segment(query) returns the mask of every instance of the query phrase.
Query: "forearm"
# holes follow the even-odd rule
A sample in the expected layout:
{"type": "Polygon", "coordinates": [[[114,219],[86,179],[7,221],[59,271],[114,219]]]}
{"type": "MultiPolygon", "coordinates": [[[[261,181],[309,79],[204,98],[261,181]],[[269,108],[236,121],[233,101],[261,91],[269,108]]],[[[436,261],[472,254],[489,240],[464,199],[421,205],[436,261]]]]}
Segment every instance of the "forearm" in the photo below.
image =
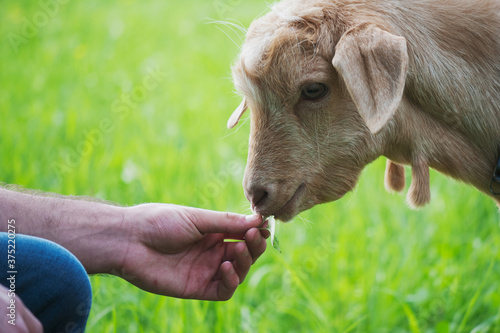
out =
{"type": "Polygon", "coordinates": [[[101,203],[57,197],[35,195],[7,190],[0,188],[0,231],[7,231],[8,220],[15,220],[15,229],[16,233],[31,235],[51,240],[63,246],[75,255],[82,263],[89,274],[98,273],[114,273],[120,266],[126,251],[130,230],[124,226],[124,208],[114,206],[101,203]]]}

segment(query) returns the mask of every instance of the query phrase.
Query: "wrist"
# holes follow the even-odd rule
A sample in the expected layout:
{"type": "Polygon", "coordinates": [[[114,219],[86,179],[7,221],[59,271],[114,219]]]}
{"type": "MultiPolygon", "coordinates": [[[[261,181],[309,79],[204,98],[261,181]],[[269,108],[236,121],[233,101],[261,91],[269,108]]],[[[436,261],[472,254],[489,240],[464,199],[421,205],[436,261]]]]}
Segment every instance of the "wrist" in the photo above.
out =
{"type": "Polygon", "coordinates": [[[114,264],[112,274],[122,278],[134,284],[137,277],[141,273],[136,270],[146,261],[142,257],[146,248],[145,244],[145,240],[147,232],[146,221],[151,208],[155,204],[143,204],[139,205],[121,208],[123,219],[119,227],[123,240],[121,244],[122,246],[118,252],[120,255],[119,259],[114,264]]]}
{"type": "Polygon", "coordinates": [[[80,235],[77,240],[75,236],[66,243],[61,245],[65,246],[79,258],[89,274],[109,274],[121,276],[123,264],[127,254],[131,240],[133,230],[126,225],[127,220],[125,217],[127,213],[127,208],[114,206],[102,205],[100,212],[96,214],[96,218],[82,221],[77,226],[77,232],[75,229],[75,234],[80,235]]]}

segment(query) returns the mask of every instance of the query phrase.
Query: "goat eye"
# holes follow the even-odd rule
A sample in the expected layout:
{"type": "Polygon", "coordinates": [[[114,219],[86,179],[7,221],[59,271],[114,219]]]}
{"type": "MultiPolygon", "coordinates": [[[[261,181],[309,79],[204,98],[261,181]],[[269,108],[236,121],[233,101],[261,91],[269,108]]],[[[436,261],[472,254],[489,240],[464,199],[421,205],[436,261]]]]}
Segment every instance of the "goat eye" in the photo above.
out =
{"type": "Polygon", "coordinates": [[[326,85],[319,83],[314,83],[305,87],[302,91],[302,98],[306,100],[317,100],[325,96],[328,91],[328,89],[326,85]]]}

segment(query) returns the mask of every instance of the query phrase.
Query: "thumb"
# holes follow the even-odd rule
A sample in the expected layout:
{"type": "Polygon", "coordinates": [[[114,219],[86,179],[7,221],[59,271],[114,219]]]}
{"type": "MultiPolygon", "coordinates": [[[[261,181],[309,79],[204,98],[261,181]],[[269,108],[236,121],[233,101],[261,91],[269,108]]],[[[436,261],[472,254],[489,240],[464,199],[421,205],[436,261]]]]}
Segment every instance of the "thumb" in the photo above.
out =
{"type": "Polygon", "coordinates": [[[244,233],[250,229],[261,225],[262,221],[262,217],[259,215],[244,215],[228,212],[223,212],[187,207],[190,219],[196,226],[201,233],[224,233],[237,234],[244,233]]]}

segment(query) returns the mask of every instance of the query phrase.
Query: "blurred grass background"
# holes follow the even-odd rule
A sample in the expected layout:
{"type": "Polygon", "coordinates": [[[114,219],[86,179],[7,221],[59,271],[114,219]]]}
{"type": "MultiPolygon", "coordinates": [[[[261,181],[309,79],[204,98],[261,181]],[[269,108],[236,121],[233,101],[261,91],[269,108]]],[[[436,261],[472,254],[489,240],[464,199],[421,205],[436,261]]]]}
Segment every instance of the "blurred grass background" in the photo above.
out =
{"type": "MultiPolygon", "coordinates": [[[[230,66],[237,55],[241,34],[212,20],[229,20],[246,26],[268,7],[264,1],[223,0],[219,1],[62,1],[1,1],[0,12],[0,181],[63,194],[94,196],[127,205],[149,202],[165,202],[245,213],[249,211],[241,186],[249,131],[248,121],[232,132],[225,128],[226,120],[240,101],[234,92],[230,78],[230,66]]],[[[220,303],[181,300],[148,294],[114,277],[91,277],[94,295],[87,332],[500,332],[500,244],[499,215],[492,201],[473,189],[432,172],[431,180],[433,201],[424,209],[415,212],[407,208],[403,196],[386,193],[382,185],[385,159],[381,158],[366,169],[355,192],[338,202],[319,206],[301,214],[292,224],[280,225],[279,234],[282,254],[269,247],[231,301],[220,303]]]]}

